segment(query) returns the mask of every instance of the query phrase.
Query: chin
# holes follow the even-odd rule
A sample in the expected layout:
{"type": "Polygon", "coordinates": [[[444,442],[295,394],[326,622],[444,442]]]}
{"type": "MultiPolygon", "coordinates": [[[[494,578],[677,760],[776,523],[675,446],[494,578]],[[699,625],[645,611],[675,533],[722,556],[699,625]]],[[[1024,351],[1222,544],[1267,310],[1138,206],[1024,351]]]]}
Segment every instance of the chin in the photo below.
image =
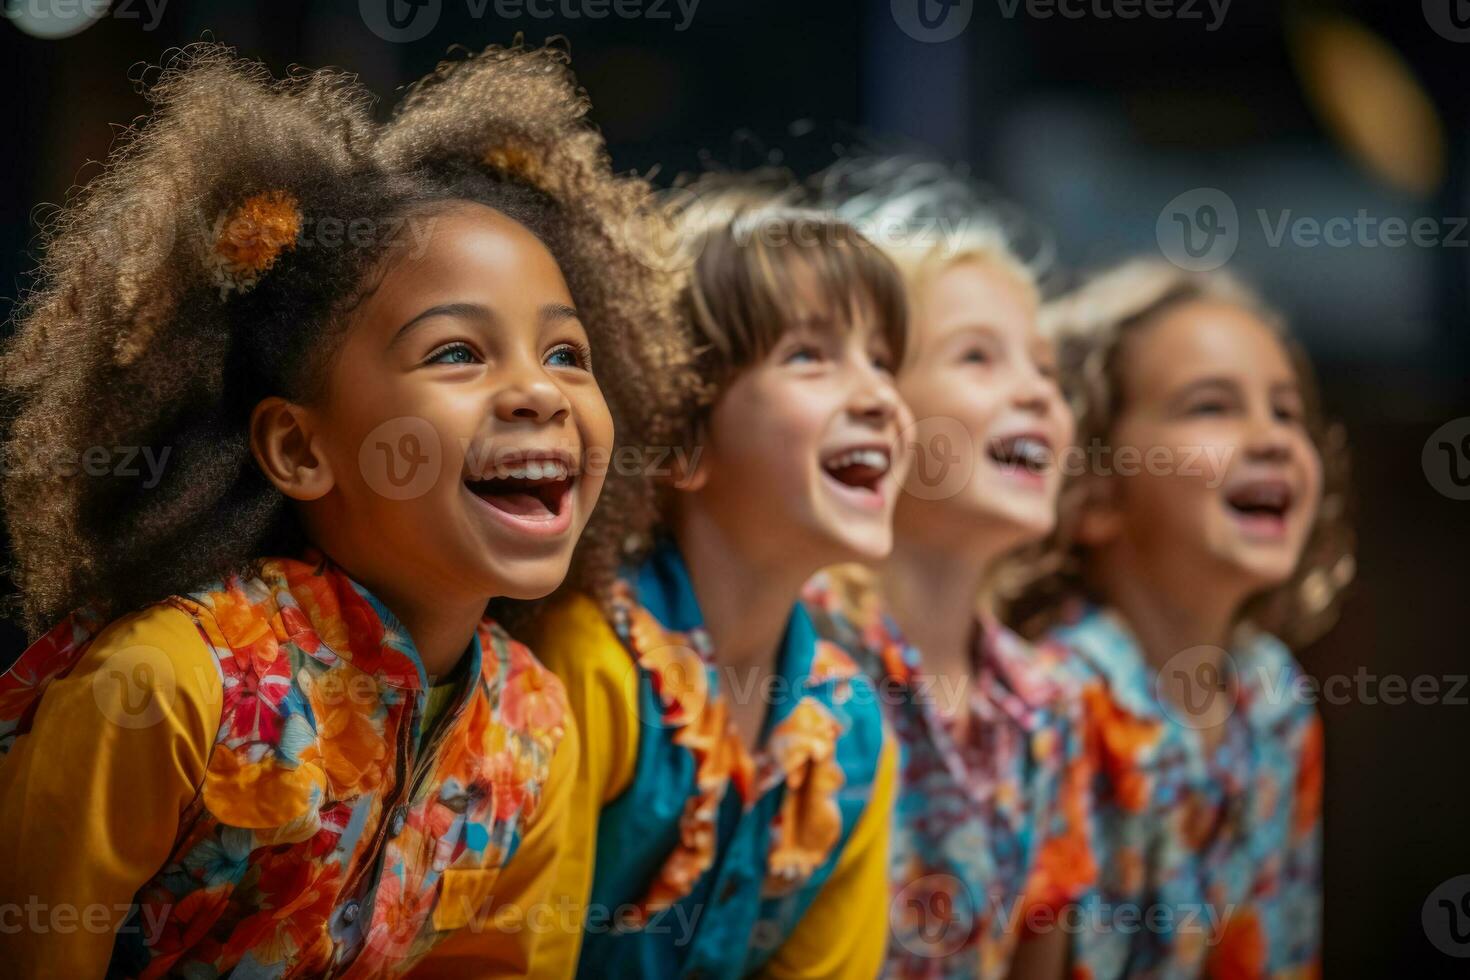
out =
{"type": "Polygon", "coordinates": [[[554,592],[566,578],[570,564],[569,558],[556,558],[501,562],[492,567],[482,567],[479,577],[491,596],[526,601],[540,599],[554,592]]]}

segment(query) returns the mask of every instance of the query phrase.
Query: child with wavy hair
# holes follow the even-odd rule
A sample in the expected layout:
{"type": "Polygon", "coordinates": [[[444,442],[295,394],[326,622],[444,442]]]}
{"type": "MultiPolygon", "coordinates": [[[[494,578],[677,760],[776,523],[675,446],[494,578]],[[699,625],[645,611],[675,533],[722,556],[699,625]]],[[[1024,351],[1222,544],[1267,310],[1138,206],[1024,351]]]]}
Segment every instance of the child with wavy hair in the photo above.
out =
{"type": "Polygon", "coordinates": [[[1323,423],[1308,363],[1285,333],[1278,316],[1227,273],[1192,274],[1162,262],[1139,260],[1100,275],[1046,310],[1078,417],[1080,463],[1065,492],[1058,532],[1034,579],[1016,600],[1015,615],[1065,653],[1084,678],[1088,736],[1097,771],[1090,811],[1101,874],[1096,904],[1084,903],[1073,956],[1090,977],[1248,977],[1309,975],[1317,966],[1320,938],[1320,853],[1323,740],[1319,715],[1296,697],[1301,672],[1286,643],[1304,643],[1331,622],[1336,597],[1352,576],[1342,447],[1323,423]]]}
{"type": "Polygon", "coordinates": [[[916,417],[913,467],[894,516],[894,552],[874,568],[852,566],[828,570],[808,584],[805,597],[821,634],[849,650],[878,687],[903,751],[891,864],[888,976],[922,978],[1061,977],[1068,947],[1056,917],[1063,904],[1084,894],[1094,875],[1081,811],[1087,780],[1075,694],[1056,665],[998,622],[992,606],[993,585],[1008,555],[1042,540],[1052,529],[1061,477],[1058,463],[1072,436],[1072,418],[1057,383],[1053,347],[1039,332],[1038,262],[1019,258],[1022,224],[1008,221],[1005,209],[937,161],[903,156],[844,160],[817,179],[823,200],[862,227],[884,229],[884,245],[906,275],[912,313],[911,349],[895,383],[916,417]]]}
{"type": "Polygon", "coordinates": [[[755,179],[709,177],[687,189],[672,227],[692,258],[680,304],[693,338],[703,390],[691,401],[686,463],[663,487],[659,529],[630,559],[617,588],[601,602],[582,596],[553,609],[539,624],[535,647],[563,680],[585,744],[574,798],[582,813],[562,860],[566,892],[590,894],[581,954],[551,972],[581,976],[872,977],[882,964],[884,881],[894,758],[871,687],[841,650],[820,640],[798,602],[802,582],[826,563],[885,555],[901,469],[905,414],[890,377],[903,351],[906,317],[900,279],[884,255],[842,220],[797,206],[755,179]]]}
{"type": "MultiPolygon", "coordinates": [[[[642,181],[616,179],[561,51],[496,48],[442,67],[408,94],[389,124],[372,121],[369,96],[350,76],[322,71],[281,80],[215,46],[180,52],[151,85],[152,114],[57,220],[3,364],[6,394],[15,408],[2,493],[28,625],[47,631],[0,680],[0,903],[30,920],[0,935],[0,956],[22,975],[396,975],[419,963],[425,972],[525,975],[541,950],[570,936],[526,927],[534,905],[553,904],[552,871],[566,828],[578,743],[561,684],[486,614],[491,599],[534,599],[559,588],[600,493],[616,420],[635,441],[679,377],[668,291],[620,235],[648,197],[642,181]],[[99,447],[146,447],[163,468],[99,467],[99,447]]],[[[603,528],[583,544],[591,580],[620,529],[603,528]]]]}

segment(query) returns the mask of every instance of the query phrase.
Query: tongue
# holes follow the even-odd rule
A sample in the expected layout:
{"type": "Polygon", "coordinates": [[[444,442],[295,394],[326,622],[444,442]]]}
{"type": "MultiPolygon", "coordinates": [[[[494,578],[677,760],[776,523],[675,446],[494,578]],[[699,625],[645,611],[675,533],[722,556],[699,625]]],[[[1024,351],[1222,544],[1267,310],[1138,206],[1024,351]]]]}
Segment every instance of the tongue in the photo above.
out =
{"type": "Polygon", "coordinates": [[[515,516],[540,518],[553,516],[552,512],[538,495],[522,492],[487,493],[482,497],[493,506],[515,516]]]}
{"type": "Polygon", "coordinates": [[[846,466],[828,470],[829,474],[840,483],[861,489],[872,489],[873,485],[882,477],[883,471],[864,464],[853,464],[846,466]]]}

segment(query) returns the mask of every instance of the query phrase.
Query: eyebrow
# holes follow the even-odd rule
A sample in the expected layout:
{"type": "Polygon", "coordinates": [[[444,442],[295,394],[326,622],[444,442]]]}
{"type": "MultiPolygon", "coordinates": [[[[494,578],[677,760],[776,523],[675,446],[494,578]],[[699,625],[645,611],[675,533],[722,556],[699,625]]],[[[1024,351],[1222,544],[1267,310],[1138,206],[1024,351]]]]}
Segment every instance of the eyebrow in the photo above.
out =
{"type": "MultiPolygon", "coordinates": [[[[457,302],[436,305],[419,313],[399,327],[388,346],[396,345],[417,326],[426,321],[441,316],[478,320],[492,323],[499,319],[495,312],[482,304],[457,302]]],[[[580,319],[580,315],[574,307],[563,303],[549,303],[542,306],[538,312],[540,320],[545,324],[570,319],[580,319]]]]}
{"type": "MultiPolygon", "coordinates": [[[[1183,399],[1201,390],[1213,388],[1224,388],[1239,393],[1240,385],[1233,379],[1220,376],[1214,376],[1197,380],[1187,385],[1174,394],[1174,400],[1183,399]]],[[[1300,396],[1301,392],[1300,384],[1294,380],[1276,382],[1269,387],[1271,395],[1288,394],[1300,396]]]]}

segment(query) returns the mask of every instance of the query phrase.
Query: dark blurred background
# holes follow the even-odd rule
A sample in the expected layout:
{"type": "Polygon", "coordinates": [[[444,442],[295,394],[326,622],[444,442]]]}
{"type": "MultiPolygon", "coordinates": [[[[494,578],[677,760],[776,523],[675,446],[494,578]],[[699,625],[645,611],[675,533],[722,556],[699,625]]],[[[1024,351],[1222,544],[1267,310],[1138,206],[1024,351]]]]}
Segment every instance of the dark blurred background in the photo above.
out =
{"type": "MultiPolygon", "coordinates": [[[[1421,921],[1421,909],[1440,883],[1470,871],[1465,801],[1470,712],[1465,633],[1470,507],[1449,466],[1470,467],[1470,447],[1438,449],[1447,422],[1451,447],[1470,432],[1470,227],[1470,116],[1470,3],[1460,0],[1295,3],[1210,0],[984,0],[697,0],[354,0],[120,0],[92,21],[103,0],[4,0],[8,22],[0,22],[4,182],[0,184],[0,318],[25,285],[37,203],[59,201],[104,158],[116,130],[146,108],[127,80],[136,65],[208,33],[273,66],[346,66],[389,103],[397,87],[429,70],[449,47],[565,35],[618,169],[654,170],[661,183],[712,158],[738,167],[776,161],[803,171],[832,161],[832,143],[857,137],[893,147],[915,142],[971,168],[1050,226],[1064,267],[1087,269],[1131,254],[1178,250],[1167,236],[1183,214],[1222,232],[1232,269],[1255,281],[1287,312],[1316,359],[1329,411],[1345,423],[1353,449],[1360,535],[1359,576],[1337,629],[1301,655],[1312,675],[1437,677],[1442,703],[1395,703],[1375,686],[1323,707],[1328,731],[1325,973],[1329,976],[1470,976],[1470,960],[1449,957],[1432,940],[1470,956],[1470,946],[1421,921]]],[[[0,663],[8,661],[23,641],[13,629],[0,638],[0,663]]]]}

